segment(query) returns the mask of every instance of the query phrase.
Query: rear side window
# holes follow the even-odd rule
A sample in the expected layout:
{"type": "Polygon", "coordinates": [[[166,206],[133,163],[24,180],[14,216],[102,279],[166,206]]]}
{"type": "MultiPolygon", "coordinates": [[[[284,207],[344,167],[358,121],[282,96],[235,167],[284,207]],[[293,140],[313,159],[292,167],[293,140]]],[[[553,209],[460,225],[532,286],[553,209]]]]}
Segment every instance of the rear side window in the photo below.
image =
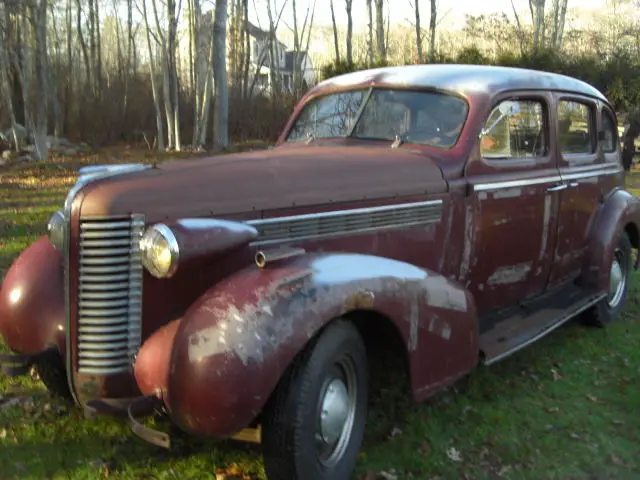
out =
{"type": "Polygon", "coordinates": [[[503,159],[545,156],[547,143],[547,132],[546,111],[541,101],[531,100],[506,100],[497,105],[490,114],[483,128],[484,133],[480,142],[480,150],[483,157],[489,159],[503,159]]]}
{"type": "Polygon", "coordinates": [[[618,133],[617,126],[610,112],[604,109],[602,111],[602,127],[604,134],[603,147],[604,153],[612,153],[616,151],[618,146],[618,133]]]}
{"type": "Polygon", "coordinates": [[[592,107],[580,102],[575,101],[561,100],[558,106],[558,120],[559,142],[561,153],[566,154],[590,154],[595,152],[595,130],[593,121],[594,117],[592,107]]]}

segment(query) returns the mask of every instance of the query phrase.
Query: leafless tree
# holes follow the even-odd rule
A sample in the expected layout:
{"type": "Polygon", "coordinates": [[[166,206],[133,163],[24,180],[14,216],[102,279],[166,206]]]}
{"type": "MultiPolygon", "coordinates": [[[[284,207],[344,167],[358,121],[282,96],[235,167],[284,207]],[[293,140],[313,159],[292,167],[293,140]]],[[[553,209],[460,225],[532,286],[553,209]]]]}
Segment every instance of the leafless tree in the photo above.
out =
{"type": "Polygon", "coordinates": [[[377,61],[382,62],[386,60],[386,45],[385,38],[384,15],[384,0],[375,0],[376,18],[376,53],[377,61]]]}
{"type": "Polygon", "coordinates": [[[216,0],[214,28],[213,33],[215,40],[215,53],[213,65],[215,86],[214,134],[214,149],[226,149],[229,143],[228,134],[228,103],[229,99],[228,90],[228,81],[226,63],[226,42],[227,20],[227,0],[216,0]]]}
{"type": "Polygon", "coordinates": [[[431,0],[431,5],[429,29],[429,46],[428,61],[433,62],[435,58],[436,42],[437,14],[437,4],[436,0],[431,0]]]}
{"type": "Polygon", "coordinates": [[[335,17],[334,6],[333,0],[330,0],[330,7],[332,22],[335,53],[335,62],[338,63],[340,62],[340,54],[338,38],[338,33],[336,21],[335,17]]]}
{"type": "Polygon", "coordinates": [[[346,50],[347,62],[349,66],[353,66],[353,49],[352,45],[353,29],[352,6],[352,0],[345,0],[345,4],[347,16],[347,29],[346,46],[346,50]]]}

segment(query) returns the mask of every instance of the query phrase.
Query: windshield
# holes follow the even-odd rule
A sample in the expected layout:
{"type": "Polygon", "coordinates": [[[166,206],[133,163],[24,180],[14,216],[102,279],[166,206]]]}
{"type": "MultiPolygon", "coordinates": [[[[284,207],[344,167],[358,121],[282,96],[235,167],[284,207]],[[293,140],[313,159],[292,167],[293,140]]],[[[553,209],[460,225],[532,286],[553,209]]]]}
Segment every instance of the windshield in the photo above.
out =
{"type": "Polygon", "coordinates": [[[457,141],[468,112],[467,103],[459,97],[441,93],[374,88],[370,90],[355,90],[325,95],[312,100],[305,106],[295,122],[287,138],[288,142],[304,141],[310,138],[347,137],[388,140],[392,141],[398,137],[403,141],[446,148],[452,147],[457,141]]]}

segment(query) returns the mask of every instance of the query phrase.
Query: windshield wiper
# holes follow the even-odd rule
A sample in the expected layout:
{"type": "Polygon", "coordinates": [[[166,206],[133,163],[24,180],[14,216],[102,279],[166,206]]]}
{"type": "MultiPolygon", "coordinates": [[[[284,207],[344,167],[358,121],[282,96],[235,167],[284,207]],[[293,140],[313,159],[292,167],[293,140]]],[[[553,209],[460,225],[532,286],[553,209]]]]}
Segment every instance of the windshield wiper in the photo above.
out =
{"type": "Polygon", "coordinates": [[[312,132],[309,132],[307,135],[307,140],[305,142],[308,146],[315,138],[312,132]]]}
{"type": "Polygon", "coordinates": [[[391,148],[397,148],[400,146],[401,146],[405,139],[403,135],[397,134],[396,133],[395,138],[391,145],[391,148]]]}

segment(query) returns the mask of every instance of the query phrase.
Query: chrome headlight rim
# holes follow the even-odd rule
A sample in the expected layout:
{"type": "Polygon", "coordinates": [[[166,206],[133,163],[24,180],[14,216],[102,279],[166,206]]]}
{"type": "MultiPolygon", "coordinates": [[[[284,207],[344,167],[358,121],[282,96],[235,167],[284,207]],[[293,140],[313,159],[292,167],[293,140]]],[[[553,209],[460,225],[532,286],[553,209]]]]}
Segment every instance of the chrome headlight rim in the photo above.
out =
{"type": "Polygon", "coordinates": [[[66,220],[63,210],[59,210],[52,214],[47,223],[47,235],[50,242],[58,251],[62,251],[64,247],[66,220]]]}
{"type": "Polygon", "coordinates": [[[164,224],[158,223],[147,228],[144,232],[140,240],[139,245],[143,267],[154,277],[160,279],[171,277],[177,272],[180,254],[179,242],[171,228],[164,224]],[[165,240],[170,257],[170,262],[168,267],[164,270],[159,270],[156,265],[152,260],[151,253],[151,248],[154,244],[154,235],[158,235],[165,240]]]}

